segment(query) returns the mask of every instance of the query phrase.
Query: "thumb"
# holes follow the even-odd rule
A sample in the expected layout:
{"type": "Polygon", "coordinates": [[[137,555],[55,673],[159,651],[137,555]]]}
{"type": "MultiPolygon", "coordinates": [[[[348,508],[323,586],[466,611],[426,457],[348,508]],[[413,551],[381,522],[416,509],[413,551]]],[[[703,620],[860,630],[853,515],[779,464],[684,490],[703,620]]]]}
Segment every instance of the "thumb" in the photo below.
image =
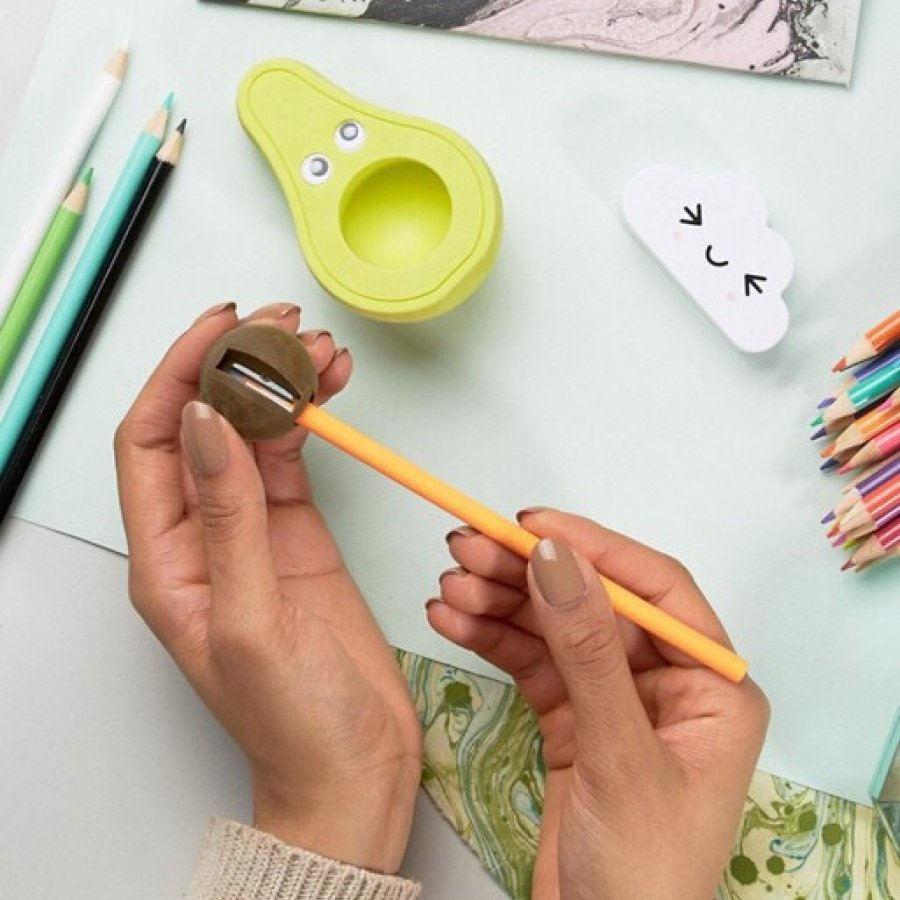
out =
{"type": "Polygon", "coordinates": [[[536,615],[552,657],[566,686],[575,716],[575,726],[579,741],[589,751],[603,747],[606,756],[612,742],[628,755],[637,745],[652,738],[652,729],[637,693],[614,612],[601,582],[590,564],[559,540],[543,539],[534,548],[528,570],[528,584],[536,615]]]}
{"type": "Polygon", "coordinates": [[[229,625],[241,630],[252,622],[261,623],[274,600],[279,594],[268,536],[267,511],[264,488],[251,451],[230,424],[209,405],[196,401],[187,404],[182,411],[182,443],[197,492],[213,600],[212,623],[230,630],[229,625]]]}

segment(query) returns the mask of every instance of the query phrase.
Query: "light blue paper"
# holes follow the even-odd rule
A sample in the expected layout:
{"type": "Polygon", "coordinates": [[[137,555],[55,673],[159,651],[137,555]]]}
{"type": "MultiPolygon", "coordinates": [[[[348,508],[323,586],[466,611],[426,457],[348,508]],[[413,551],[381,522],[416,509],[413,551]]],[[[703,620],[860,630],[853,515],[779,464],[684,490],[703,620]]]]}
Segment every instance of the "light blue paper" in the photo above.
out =
{"type": "MultiPolygon", "coordinates": [[[[152,230],[114,300],[16,510],[26,519],[123,551],[112,464],[112,431],[161,353],[194,316],[217,300],[236,298],[244,311],[274,299],[302,301],[309,327],[327,327],[355,351],[356,376],[334,412],[504,513],[535,503],[576,509],[686,560],[772,700],[773,720],[761,767],[811,786],[863,801],[900,690],[900,568],[856,576],[838,573],[842,556],[829,547],[817,522],[836,498],[839,481],[821,475],[806,426],[820,397],[835,383],[829,366],[863,330],[896,306],[900,276],[900,67],[895,63],[900,4],[873,0],[862,15],[855,86],[851,90],[626,59],[609,58],[312,17],[271,15],[180,0],[61,1],[0,173],[0,256],[10,244],[54,151],[51,136],[118,38],[131,34],[135,54],[126,85],[92,158],[98,206],[109,189],[135,120],[171,88],[190,124],[185,154],[152,230]],[[507,229],[497,268],[476,297],[462,309],[434,322],[401,328],[362,320],[323,294],[304,267],[276,180],[238,124],[233,100],[240,77],[254,63],[278,55],[295,56],[371,102],[439,120],[470,139],[492,166],[505,199],[507,229]],[[759,358],[738,354],[628,233],[617,210],[621,190],[632,173],[653,162],[668,162],[704,175],[731,169],[753,176],[767,195],[772,223],[792,244],[798,272],[786,296],[793,322],[782,345],[759,358]]],[[[393,644],[481,671],[487,669],[428,632],[422,607],[449,561],[442,535],[454,523],[353,461],[311,439],[309,458],[321,504],[393,644]]]]}

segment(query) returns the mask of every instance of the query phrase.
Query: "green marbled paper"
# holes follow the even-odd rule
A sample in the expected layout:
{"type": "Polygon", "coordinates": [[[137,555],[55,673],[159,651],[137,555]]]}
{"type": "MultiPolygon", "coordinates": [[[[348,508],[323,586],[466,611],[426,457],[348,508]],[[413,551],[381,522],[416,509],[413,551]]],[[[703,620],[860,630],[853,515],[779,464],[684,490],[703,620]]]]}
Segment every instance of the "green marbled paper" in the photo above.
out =
{"type": "MultiPolygon", "coordinates": [[[[439,809],[479,858],[490,874],[515,900],[528,900],[530,893],[530,875],[538,838],[544,776],[536,720],[513,687],[399,650],[399,660],[411,686],[425,734],[424,787],[439,809]]],[[[900,897],[900,861],[871,808],[815,791],[762,772],[756,772],[747,800],[742,825],[715,900],[760,900],[773,897],[794,900],[890,900],[900,897]]]]}

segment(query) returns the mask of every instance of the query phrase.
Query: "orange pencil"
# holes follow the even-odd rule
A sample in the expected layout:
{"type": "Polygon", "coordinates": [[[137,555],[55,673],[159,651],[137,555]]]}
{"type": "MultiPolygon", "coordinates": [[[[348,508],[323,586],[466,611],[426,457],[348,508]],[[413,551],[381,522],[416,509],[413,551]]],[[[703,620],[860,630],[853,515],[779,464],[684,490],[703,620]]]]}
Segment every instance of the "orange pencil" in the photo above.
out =
{"type": "Polygon", "coordinates": [[[864,336],[854,344],[850,351],[835,364],[833,368],[835,372],[842,371],[848,367],[868,359],[880,353],[892,343],[900,338],[900,310],[897,310],[877,325],[865,332],[864,336]]]}
{"type": "Polygon", "coordinates": [[[900,388],[898,388],[880,405],[846,428],[833,445],[833,451],[828,456],[839,454],[859,447],[889,427],[900,421],[900,388]]]}
{"type": "Polygon", "coordinates": [[[879,527],[887,522],[887,517],[895,513],[900,507],[900,474],[861,500],[841,518],[839,524],[840,530],[846,534],[865,526],[879,527]]]}
{"type": "MultiPolygon", "coordinates": [[[[536,536],[444,482],[313,404],[308,403],[295,421],[299,425],[439,507],[524,558],[528,559],[539,540],[536,536]]],[[[671,616],[612,581],[598,575],[616,612],[732,681],[740,682],[746,674],[748,663],[732,651],[671,616]]]]}

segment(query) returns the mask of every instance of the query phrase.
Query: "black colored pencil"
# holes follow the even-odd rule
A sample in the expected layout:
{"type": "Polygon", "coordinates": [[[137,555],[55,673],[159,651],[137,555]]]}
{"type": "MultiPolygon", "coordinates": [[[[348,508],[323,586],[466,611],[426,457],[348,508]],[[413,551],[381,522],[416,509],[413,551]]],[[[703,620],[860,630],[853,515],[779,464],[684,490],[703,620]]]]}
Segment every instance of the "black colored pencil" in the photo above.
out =
{"type": "Polygon", "coordinates": [[[184,120],[159,151],[132,203],[106,258],[74,323],[66,345],[55,363],[11,457],[0,476],[0,523],[4,519],[11,506],[56,411],[122,274],[138,243],[165,184],[179,159],[186,124],[184,120]]]}

